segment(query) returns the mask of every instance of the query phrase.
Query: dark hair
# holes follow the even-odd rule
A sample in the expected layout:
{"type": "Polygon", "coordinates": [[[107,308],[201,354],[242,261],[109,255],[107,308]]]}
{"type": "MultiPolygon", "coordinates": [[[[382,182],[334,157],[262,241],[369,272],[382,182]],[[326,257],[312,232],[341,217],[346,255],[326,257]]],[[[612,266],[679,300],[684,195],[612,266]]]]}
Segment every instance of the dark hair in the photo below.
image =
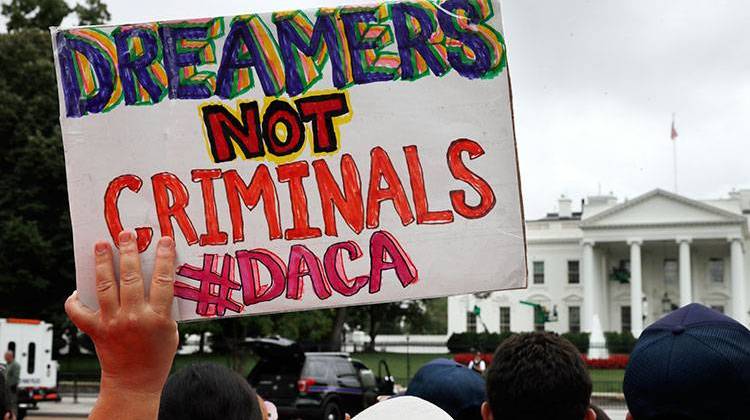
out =
{"type": "Polygon", "coordinates": [[[592,389],[592,383],[579,352],[570,342],[553,333],[536,332],[519,334],[505,340],[497,349],[486,375],[488,400],[494,418],[500,420],[542,419],[547,420],[582,420],[589,406],[592,389]]]}
{"type": "Polygon", "coordinates": [[[221,365],[206,363],[191,365],[180,370],[170,376],[162,391],[158,420],[209,420],[213,419],[230,420],[261,420],[262,416],[257,395],[248,382],[238,374],[221,365]]]}

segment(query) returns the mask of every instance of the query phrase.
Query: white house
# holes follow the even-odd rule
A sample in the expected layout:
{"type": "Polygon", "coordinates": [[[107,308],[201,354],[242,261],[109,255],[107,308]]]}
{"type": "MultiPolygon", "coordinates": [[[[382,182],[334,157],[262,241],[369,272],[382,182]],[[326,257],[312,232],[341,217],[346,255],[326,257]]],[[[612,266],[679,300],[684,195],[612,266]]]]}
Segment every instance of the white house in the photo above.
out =
{"type": "Polygon", "coordinates": [[[604,331],[631,331],[636,336],[648,325],[673,309],[691,302],[700,302],[735,318],[748,326],[750,305],[750,189],[731,192],[727,198],[712,200],[696,200],[658,189],[623,202],[610,195],[589,197],[581,203],[581,212],[572,211],[571,200],[563,196],[559,201],[559,211],[539,220],[527,221],[529,278],[527,289],[492,293],[487,295],[469,295],[450,297],[448,303],[448,335],[469,330],[497,332],[545,329],[561,333],[569,331],[591,331],[593,317],[598,316],[604,331]],[[520,301],[543,305],[550,313],[549,322],[535,322],[534,308],[520,301]],[[474,314],[475,307],[479,307],[479,317],[474,314]]]}

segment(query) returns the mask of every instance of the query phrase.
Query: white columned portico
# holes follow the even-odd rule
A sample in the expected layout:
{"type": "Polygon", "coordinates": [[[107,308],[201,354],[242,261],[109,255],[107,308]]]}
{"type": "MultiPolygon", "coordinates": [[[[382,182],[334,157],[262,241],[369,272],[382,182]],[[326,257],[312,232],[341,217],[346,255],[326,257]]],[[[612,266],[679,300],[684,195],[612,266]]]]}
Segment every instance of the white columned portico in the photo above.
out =
{"type": "Polygon", "coordinates": [[[731,278],[733,317],[741,323],[747,326],[748,322],[747,316],[748,309],[746,301],[746,294],[744,282],[744,267],[742,243],[740,237],[734,237],[729,239],[730,244],[731,266],[731,278]]]}
{"type": "Polygon", "coordinates": [[[641,255],[641,248],[642,240],[638,239],[631,239],[627,241],[630,246],[630,284],[631,288],[630,292],[631,312],[631,331],[634,337],[638,338],[643,328],[642,278],[641,255]]]}
{"type": "Polygon", "coordinates": [[[692,291],[690,246],[691,240],[690,238],[678,238],[677,241],[679,245],[679,280],[680,302],[681,307],[693,302],[692,291]]]}
{"type": "Polygon", "coordinates": [[[583,292],[584,296],[583,303],[583,309],[582,330],[585,332],[591,332],[592,325],[595,309],[598,303],[595,289],[596,285],[594,270],[594,252],[593,250],[594,242],[589,240],[582,241],[583,251],[583,292]]]}

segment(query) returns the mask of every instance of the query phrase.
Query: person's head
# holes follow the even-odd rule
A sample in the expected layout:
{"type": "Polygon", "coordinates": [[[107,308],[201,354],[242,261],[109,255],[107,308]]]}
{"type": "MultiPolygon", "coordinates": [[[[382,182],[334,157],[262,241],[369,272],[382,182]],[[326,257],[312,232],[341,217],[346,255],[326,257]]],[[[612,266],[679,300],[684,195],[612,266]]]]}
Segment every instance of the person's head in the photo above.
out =
{"type": "Polygon", "coordinates": [[[14,353],[11,351],[6,351],[4,354],[4,360],[7,362],[5,363],[10,363],[14,361],[14,353]]]}
{"type": "Polygon", "coordinates": [[[436,359],[426,364],[419,369],[407,387],[406,395],[418,397],[436,405],[449,414],[456,420],[481,420],[481,407],[485,397],[485,382],[483,378],[463,365],[454,361],[446,359],[436,359]]]}
{"type": "Polygon", "coordinates": [[[628,418],[636,420],[659,420],[668,419],[691,420],[711,419],[722,420],[747,419],[750,414],[750,331],[734,320],[718,312],[699,304],[691,304],[678,309],[645,329],[640,336],[631,354],[624,378],[623,389],[629,412],[628,418]]]}
{"type": "Polygon", "coordinates": [[[170,376],[162,391],[158,420],[209,420],[213,419],[222,420],[228,419],[241,420],[266,420],[268,416],[263,402],[244,378],[224,366],[206,363],[207,364],[195,364],[181,369],[170,376]]]}
{"type": "Polygon", "coordinates": [[[480,361],[482,357],[482,353],[480,351],[476,351],[474,356],[474,360],[476,361],[480,361]]]}
{"type": "Polygon", "coordinates": [[[420,398],[412,396],[401,396],[388,399],[373,405],[356,415],[352,420],[388,420],[401,418],[413,420],[455,420],[447,413],[439,407],[430,402],[420,398]]]}
{"type": "Polygon", "coordinates": [[[0,420],[13,420],[13,415],[11,409],[10,401],[9,396],[9,391],[6,385],[5,376],[0,371],[0,420]]]}
{"type": "Polygon", "coordinates": [[[525,419],[564,420],[595,420],[595,412],[589,408],[592,383],[581,356],[577,349],[568,341],[553,333],[535,332],[514,335],[504,341],[497,349],[486,375],[488,401],[481,407],[484,420],[520,420],[525,419]]]}

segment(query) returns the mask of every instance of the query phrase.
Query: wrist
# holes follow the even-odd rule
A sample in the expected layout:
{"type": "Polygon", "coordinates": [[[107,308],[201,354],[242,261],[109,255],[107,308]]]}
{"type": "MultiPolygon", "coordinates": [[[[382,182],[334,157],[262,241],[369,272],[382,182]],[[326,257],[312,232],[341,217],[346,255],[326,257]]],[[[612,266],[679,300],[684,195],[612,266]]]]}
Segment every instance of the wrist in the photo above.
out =
{"type": "Polygon", "coordinates": [[[113,420],[138,418],[151,419],[155,419],[158,414],[161,392],[161,387],[157,390],[151,389],[139,389],[131,384],[123,384],[123,382],[107,376],[103,372],[101,380],[99,396],[90,416],[90,419],[99,420],[113,420]]]}
{"type": "Polygon", "coordinates": [[[113,393],[117,395],[124,395],[139,398],[160,398],[161,392],[165,381],[156,380],[152,377],[141,381],[131,377],[120,377],[102,372],[100,383],[100,394],[113,393]]]}

